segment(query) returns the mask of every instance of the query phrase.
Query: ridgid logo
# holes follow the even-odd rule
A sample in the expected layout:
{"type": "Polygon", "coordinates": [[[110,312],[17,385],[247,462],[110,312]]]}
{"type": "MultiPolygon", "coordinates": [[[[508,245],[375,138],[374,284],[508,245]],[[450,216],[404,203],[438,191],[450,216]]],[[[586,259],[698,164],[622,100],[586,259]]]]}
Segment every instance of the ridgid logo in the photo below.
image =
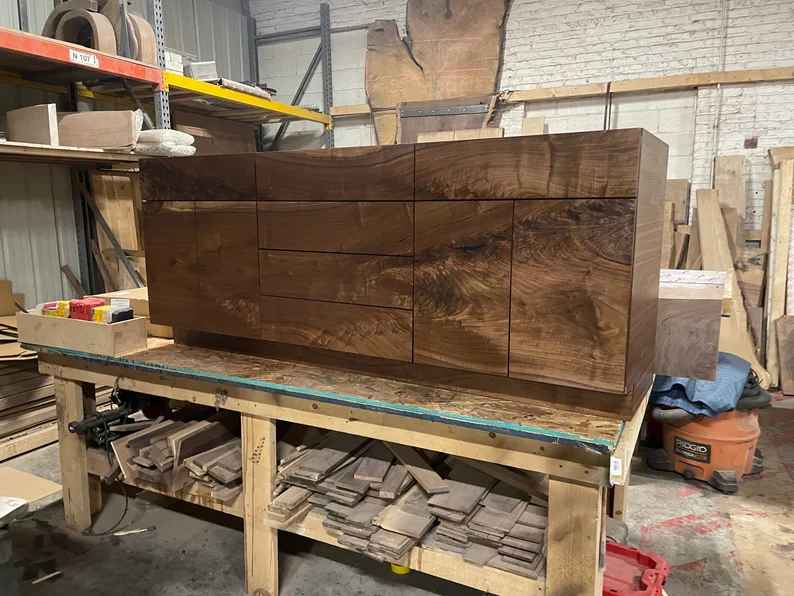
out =
{"type": "Polygon", "coordinates": [[[685,458],[707,463],[710,462],[710,447],[709,445],[697,443],[680,437],[675,437],[674,442],[674,448],[675,452],[685,458]]]}

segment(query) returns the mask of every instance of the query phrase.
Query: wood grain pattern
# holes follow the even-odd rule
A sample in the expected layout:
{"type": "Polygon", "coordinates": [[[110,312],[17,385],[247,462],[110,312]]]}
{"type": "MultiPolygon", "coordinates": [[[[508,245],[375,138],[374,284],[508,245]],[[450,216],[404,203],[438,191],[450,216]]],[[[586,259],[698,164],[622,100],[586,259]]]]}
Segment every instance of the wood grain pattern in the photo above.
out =
{"type": "Polygon", "coordinates": [[[413,255],[413,204],[409,202],[258,202],[259,238],[259,247],[269,249],[356,253],[383,255],[413,255]]]}
{"type": "Polygon", "coordinates": [[[415,362],[503,375],[507,374],[508,354],[510,286],[510,268],[513,210],[513,201],[419,202],[416,207],[415,303],[414,314],[415,362]]]}
{"type": "Polygon", "coordinates": [[[635,208],[633,199],[605,201],[589,200],[517,201],[515,208],[510,339],[510,376],[620,392],[624,390],[626,365],[625,361],[632,273],[631,265],[635,208]]]}
{"type": "Polygon", "coordinates": [[[627,419],[634,413],[618,401],[624,396],[612,392],[583,389],[576,387],[444,367],[391,360],[363,355],[320,349],[307,350],[304,346],[263,340],[253,340],[190,330],[175,330],[176,342],[183,345],[261,356],[293,364],[300,363],[348,372],[353,375],[365,375],[386,379],[423,385],[434,391],[441,389],[446,391],[444,399],[456,400],[466,390],[480,395],[532,404],[553,403],[555,408],[580,413],[587,413],[617,419],[627,419]]]}
{"type": "Polygon", "coordinates": [[[261,338],[267,340],[405,361],[412,360],[412,317],[410,312],[399,309],[344,304],[285,298],[261,297],[261,338]]]}
{"type": "MultiPolygon", "coordinates": [[[[363,373],[334,366],[307,364],[300,361],[281,358],[268,358],[242,353],[174,344],[138,353],[129,357],[132,362],[150,363],[159,367],[197,370],[203,376],[219,375],[266,381],[283,385],[325,391],[406,406],[448,412],[455,415],[504,421],[530,427],[537,427],[617,442],[622,426],[619,422],[600,415],[564,412],[547,403],[528,400],[519,401],[492,391],[478,392],[461,391],[459,387],[447,389],[422,383],[386,378],[376,373],[363,373]]],[[[294,346],[285,346],[303,354],[310,354],[309,350],[294,346]]],[[[409,426],[411,418],[401,417],[409,426]]],[[[581,456],[589,457],[580,451],[581,456]]]]}
{"type": "Polygon", "coordinates": [[[147,264],[147,281],[149,290],[150,318],[153,323],[182,326],[190,328],[194,326],[198,292],[195,203],[191,201],[144,202],[144,235],[147,264]]]}
{"type": "Polygon", "coordinates": [[[387,147],[365,147],[284,152],[269,152],[256,155],[256,177],[259,200],[348,201],[402,201],[413,199],[414,154],[413,147],[408,145],[387,147]]]}
{"type": "Polygon", "coordinates": [[[714,299],[696,299],[684,297],[659,299],[656,335],[655,373],[660,374],[709,380],[714,380],[716,373],[722,305],[721,296],[714,299]]]}
{"type": "Polygon", "coordinates": [[[449,199],[494,199],[636,197],[641,132],[638,128],[612,131],[489,139],[466,142],[416,144],[416,200],[449,199]]]}
{"type": "Polygon", "coordinates": [[[633,273],[631,287],[629,334],[626,350],[626,391],[630,397],[624,405],[624,412],[629,415],[643,398],[652,382],[655,360],[655,337],[658,315],[659,262],[664,211],[664,199],[668,149],[662,141],[643,130],[642,137],[638,195],[635,204],[636,214],[633,237],[633,273]]]}
{"type": "Polygon", "coordinates": [[[197,257],[198,263],[198,310],[194,328],[247,337],[259,337],[259,300],[258,293],[259,275],[256,249],[257,237],[256,202],[196,202],[197,257]]]}
{"type": "Polygon", "coordinates": [[[260,291],[262,295],[299,298],[356,304],[411,309],[413,296],[413,263],[410,257],[335,254],[331,253],[281,251],[260,250],[259,255],[260,277],[260,291]]]}
{"type": "Polygon", "coordinates": [[[140,165],[143,196],[145,201],[252,201],[256,199],[256,186],[254,164],[254,156],[250,154],[202,156],[184,158],[163,158],[142,160],[140,165]]]}

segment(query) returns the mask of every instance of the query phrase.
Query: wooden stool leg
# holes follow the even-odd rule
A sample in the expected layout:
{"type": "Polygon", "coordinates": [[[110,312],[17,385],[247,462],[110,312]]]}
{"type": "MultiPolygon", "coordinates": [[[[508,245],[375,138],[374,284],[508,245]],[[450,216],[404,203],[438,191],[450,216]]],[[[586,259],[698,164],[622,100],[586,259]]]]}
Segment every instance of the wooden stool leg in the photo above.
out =
{"type": "Polygon", "coordinates": [[[266,509],[272,498],[275,475],[277,470],[276,451],[276,424],[274,420],[241,414],[243,470],[245,557],[246,592],[261,596],[276,596],[278,592],[278,531],[265,525],[266,509]]]}
{"type": "Polygon", "coordinates": [[[79,531],[91,528],[91,505],[85,439],[79,435],[68,431],[69,422],[83,419],[84,415],[83,384],[76,382],[55,378],[56,411],[57,411],[61,476],[66,526],[79,531]]]}
{"type": "Polygon", "coordinates": [[[548,596],[602,596],[603,574],[600,568],[603,517],[605,510],[605,487],[581,485],[550,477],[549,491],[548,548],[546,578],[548,596]]]}

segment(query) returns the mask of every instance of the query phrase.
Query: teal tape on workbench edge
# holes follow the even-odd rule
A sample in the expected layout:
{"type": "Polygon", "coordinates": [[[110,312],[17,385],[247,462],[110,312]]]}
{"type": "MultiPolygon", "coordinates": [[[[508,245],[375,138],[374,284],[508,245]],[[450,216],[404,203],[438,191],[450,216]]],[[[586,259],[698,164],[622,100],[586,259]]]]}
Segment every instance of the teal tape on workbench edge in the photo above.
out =
{"type": "Polygon", "coordinates": [[[417,406],[398,404],[315,389],[303,388],[260,380],[209,373],[187,368],[177,368],[120,357],[92,354],[64,348],[55,348],[30,344],[23,344],[24,348],[42,352],[58,354],[103,364],[117,365],[126,368],[160,373],[164,372],[198,380],[220,382],[251,388],[256,388],[300,398],[309,398],[330,403],[354,406],[369,410],[397,414],[427,420],[450,423],[485,431],[511,435],[559,444],[566,444],[593,449],[601,453],[611,453],[618,442],[607,439],[585,437],[572,433],[534,427],[502,421],[479,418],[434,410],[417,406]]]}

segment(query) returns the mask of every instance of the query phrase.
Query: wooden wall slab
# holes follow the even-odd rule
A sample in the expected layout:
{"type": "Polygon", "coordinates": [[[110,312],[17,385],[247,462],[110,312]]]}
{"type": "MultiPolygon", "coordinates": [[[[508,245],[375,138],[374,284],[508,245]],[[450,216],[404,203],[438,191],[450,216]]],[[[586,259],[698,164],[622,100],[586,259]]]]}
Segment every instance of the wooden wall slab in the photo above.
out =
{"type": "Polygon", "coordinates": [[[502,375],[507,375],[509,330],[510,281],[513,211],[513,201],[418,202],[416,211],[415,302],[414,315],[415,341],[415,362],[502,375]]]}
{"type": "Polygon", "coordinates": [[[413,204],[409,202],[298,202],[263,201],[258,203],[259,247],[266,249],[356,253],[383,255],[413,255],[413,204]]]}
{"type": "Polygon", "coordinates": [[[258,262],[256,250],[257,238],[256,202],[196,202],[196,231],[198,274],[198,309],[195,328],[244,337],[258,337],[260,324],[258,286],[259,279],[258,262]]]}
{"type": "Polygon", "coordinates": [[[263,295],[321,300],[354,304],[412,309],[413,295],[413,260],[408,257],[261,250],[259,254],[260,274],[260,291],[263,295]]]}
{"type": "Polygon", "coordinates": [[[515,209],[510,336],[510,377],[568,384],[619,392],[624,391],[632,272],[633,232],[635,205],[631,199],[605,201],[592,200],[517,201],[515,209]]]}
{"type": "Polygon", "coordinates": [[[261,338],[265,340],[366,355],[408,362],[412,361],[412,312],[405,310],[286,298],[261,297],[261,338]]]}
{"type": "Polygon", "coordinates": [[[195,203],[191,201],[144,202],[144,232],[150,306],[150,318],[153,323],[191,328],[195,325],[198,292],[195,203]]]}
{"type": "Polygon", "coordinates": [[[259,200],[322,201],[404,201],[413,199],[414,154],[412,146],[403,145],[387,147],[367,147],[300,151],[296,152],[271,152],[258,154],[256,162],[256,177],[259,200]]]}
{"type": "Polygon", "coordinates": [[[464,199],[590,198],[603,197],[625,198],[636,197],[641,129],[626,129],[613,131],[487,139],[467,142],[416,144],[416,200],[464,199]]]}
{"type": "Polygon", "coordinates": [[[182,158],[144,159],[140,164],[143,186],[143,200],[148,201],[239,201],[256,200],[256,186],[253,155],[241,154],[239,155],[205,156],[182,158]]]}

